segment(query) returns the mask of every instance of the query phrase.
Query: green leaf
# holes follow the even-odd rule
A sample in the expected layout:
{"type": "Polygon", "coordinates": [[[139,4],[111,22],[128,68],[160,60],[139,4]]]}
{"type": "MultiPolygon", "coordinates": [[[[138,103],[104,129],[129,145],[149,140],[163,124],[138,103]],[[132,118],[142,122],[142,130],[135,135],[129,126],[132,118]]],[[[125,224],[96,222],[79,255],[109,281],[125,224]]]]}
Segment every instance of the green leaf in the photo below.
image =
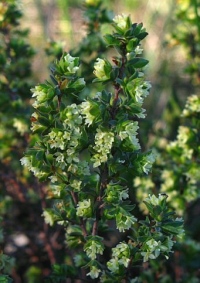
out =
{"type": "Polygon", "coordinates": [[[106,205],[103,211],[103,215],[105,219],[112,220],[110,219],[115,219],[117,209],[116,208],[109,205],[106,205]]]}
{"type": "Polygon", "coordinates": [[[44,157],[45,160],[48,165],[50,166],[54,163],[53,162],[55,159],[53,155],[54,154],[48,154],[46,153],[44,157]]]}
{"type": "Polygon", "coordinates": [[[114,36],[110,34],[106,34],[104,37],[105,40],[108,45],[108,46],[119,45],[120,45],[120,43],[118,39],[114,36]]]}
{"type": "Polygon", "coordinates": [[[133,34],[134,36],[138,36],[138,35],[140,32],[143,26],[143,24],[141,23],[139,24],[137,24],[136,28],[134,30],[133,34]]]}
{"type": "Polygon", "coordinates": [[[162,225],[162,230],[166,232],[171,233],[177,235],[180,233],[178,229],[176,228],[178,227],[174,227],[170,225],[164,225],[163,227],[162,225]]]}
{"type": "Polygon", "coordinates": [[[148,64],[149,62],[149,61],[143,58],[136,58],[129,60],[127,63],[128,67],[129,65],[133,65],[135,69],[136,68],[142,68],[148,64]]]}
{"type": "Polygon", "coordinates": [[[38,123],[39,123],[44,126],[48,127],[49,126],[51,122],[48,116],[45,117],[40,115],[38,118],[38,123]]]}
{"type": "Polygon", "coordinates": [[[154,209],[154,206],[153,205],[148,203],[149,202],[143,201],[145,204],[150,213],[152,213],[154,209]]]}
{"type": "Polygon", "coordinates": [[[45,151],[43,150],[38,150],[36,154],[36,155],[37,160],[43,160],[43,159],[45,155],[45,151]]]}
{"type": "Polygon", "coordinates": [[[147,32],[143,32],[141,33],[136,37],[141,40],[145,38],[148,34],[147,32]]]}
{"type": "Polygon", "coordinates": [[[135,46],[136,48],[139,42],[140,41],[136,38],[132,38],[134,39],[129,40],[127,46],[126,45],[127,52],[130,52],[134,50],[135,48],[135,46]]]}

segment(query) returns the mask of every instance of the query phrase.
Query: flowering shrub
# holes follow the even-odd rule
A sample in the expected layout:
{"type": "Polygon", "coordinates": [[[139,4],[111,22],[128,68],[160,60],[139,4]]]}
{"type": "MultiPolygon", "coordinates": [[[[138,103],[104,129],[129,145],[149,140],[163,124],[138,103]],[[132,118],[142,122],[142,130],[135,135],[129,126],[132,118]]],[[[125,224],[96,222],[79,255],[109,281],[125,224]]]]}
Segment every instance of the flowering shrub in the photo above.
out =
{"type": "Polygon", "coordinates": [[[175,20],[177,21],[176,28],[172,33],[172,43],[176,45],[179,44],[184,47],[187,52],[187,57],[188,61],[187,63],[186,72],[190,74],[193,80],[194,85],[199,85],[199,80],[200,68],[199,70],[200,63],[199,59],[200,51],[199,47],[200,31],[200,26],[199,22],[200,18],[199,11],[199,4],[197,0],[192,1],[186,0],[180,0],[180,3],[175,10],[176,14],[175,20]]]}
{"type": "MultiPolygon", "coordinates": [[[[175,240],[174,236],[183,232],[182,220],[175,217],[173,212],[169,210],[166,195],[150,195],[143,201],[150,215],[140,222],[134,214],[135,204],[131,197],[134,177],[149,173],[157,155],[152,151],[142,152],[138,136],[139,123],[138,119],[145,118],[144,99],[149,93],[150,83],[145,80],[143,69],[149,62],[142,57],[141,41],[148,35],[142,24],[132,23],[130,17],[123,14],[113,19],[114,32],[105,36],[106,43],[111,52],[118,52],[112,58],[112,62],[105,58],[97,58],[94,68],[95,79],[92,84],[99,83],[103,89],[92,96],[89,92],[86,98],[82,98],[82,93],[86,85],[85,79],[81,77],[81,67],[79,63],[79,59],[66,52],[51,68],[51,80],[32,88],[32,92],[35,99],[33,106],[35,110],[32,116],[32,131],[39,137],[35,144],[27,150],[20,162],[26,167],[41,181],[49,180],[50,186],[47,194],[52,201],[52,205],[44,210],[45,221],[51,225],[57,223],[65,228],[67,245],[70,250],[71,258],[69,264],[61,265],[54,265],[52,275],[47,281],[53,278],[54,282],[64,277],[92,282],[96,279],[100,282],[134,282],[135,278],[134,267],[140,263],[157,258],[162,254],[167,258],[171,252],[175,240]]],[[[93,0],[86,3],[93,6],[93,0]]]]}
{"type": "Polygon", "coordinates": [[[19,160],[22,156],[27,144],[29,129],[30,125],[29,121],[30,111],[30,106],[27,99],[30,94],[31,76],[31,60],[34,54],[34,51],[25,39],[28,33],[27,30],[20,29],[19,22],[22,15],[15,0],[0,1],[0,94],[0,174],[0,282],[11,282],[12,280],[8,274],[10,275],[15,265],[15,261],[13,257],[5,254],[4,249],[9,240],[9,233],[13,233],[14,227],[9,227],[12,220],[15,216],[16,206],[25,200],[24,187],[28,184],[27,180],[23,179],[21,167],[19,160]]]}
{"type": "MultiPolygon", "coordinates": [[[[54,262],[54,246],[49,244],[52,234],[41,216],[41,207],[47,201],[43,198],[45,185],[38,184],[36,179],[26,168],[22,167],[20,161],[29,141],[31,144],[30,129],[30,116],[33,108],[30,105],[31,93],[30,89],[33,84],[33,76],[31,66],[35,51],[28,43],[28,30],[23,29],[21,25],[22,17],[21,7],[19,1],[15,0],[1,0],[0,5],[0,94],[0,281],[5,283],[13,281],[18,282],[31,281],[37,278],[38,282],[42,276],[42,271],[44,266],[50,268],[50,264],[54,262]],[[31,260],[35,257],[36,261],[31,260]]],[[[35,135],[34,139],[38,139],[35,135]]]]}
{"type": "MultiPolygon", "coordinates": [[[[170,262],[164,262],[150,266],[149,270],[140,276],[140,280],[155,280],[157,271],[161,266],[167,266],[167,272],[165,267],[161,271],[163,275],[159,282],[199,282],[199,275],[197,271],[200,265],[198,257],[199,251],[199,221],[197,214],[199,203],[199,164],[199,89],[199,51],[200,27],[199,23],[200,17],[198,11],[198,1],[180,0],[175,10],[175,20],[170,43],[183,48],[184,46],[185,56],[188,58],[185,70],[190,80],[189,86],[195,94],[187,93],[187,98],[184,109],[181,110],[180,121],[175,138],[170,141],[165,140],[165,146],[159,150],[158,157],[152,169],[152,175],[147,178],[135,178],[134,183],[137,190],[137,197],[141,210],[147,212],[146,208],[141,204],[141,200],[151,192],[167,194],[168,198],[168,205],[176,210],[177,214],[186,219],[186,228],[189,232],[185,236],[174,249],[174,256],[172,256],[170,262]]],[[[175,123],[173,118],[173,132],[175,127],[175,123]]],[[[181,104],[176,102],[178,108],[181,104]]]]}

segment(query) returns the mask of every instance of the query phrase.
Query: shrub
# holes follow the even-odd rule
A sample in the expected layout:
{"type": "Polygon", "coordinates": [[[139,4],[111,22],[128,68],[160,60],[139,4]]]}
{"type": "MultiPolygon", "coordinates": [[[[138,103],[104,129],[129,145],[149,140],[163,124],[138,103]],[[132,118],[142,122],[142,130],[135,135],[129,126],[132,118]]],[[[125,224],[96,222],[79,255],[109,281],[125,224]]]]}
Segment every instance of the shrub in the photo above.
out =
{"type": "Polygon", "coordinates": [[[109,59],[97,58],[94,67],[95,78],[91,84],[101,84],[101,90],[91,97],[90,93],[83,99],[81,95],[86,83],[81,76],[81,69],[78,58],[66,53],[51,67],[51,80],[36,86],[32,91],[35,101],[33,105],[35,111],[32,115],[32,131],[39,136],[35,144],[27,150],[25,155],[20,162],[25,166],[41,181],[50,179],[50,185],[48,195],[52,199],[51,206],[44,210],[43,214],[46,221],[50,226],[57,223],[65,227],[66,241],[70,255],[68,264],[60,265],[54,265],[52,277],[48,280],[55,282],[68,278],[91,282],[136,282],[136,276],[134,269],[137,265],[152,259],[156,259],[161,254],[168,258],[175,241],[174,236],[183,232],[182,219],[175,217],[173,212],[168,208],[166,195],[149,195],[144,201],[150,216],[137,218],[134,213],[135,202],[132,198],[133,180],[136,176],[148,174],[156,157],[153,151],[142,152],[137,134],[139,127],[138,119],[145,118],[145,111],[142,107],[144,99],[148,95],[151,86],[149,82],[145,80],[143,69],[149,62],[142,57],[141,41],[146,37],[147,33],[142,24],[132,23],[130,17],[123,14],[113,18],[113,33],[105,35],[105,40],[112,53],[112,64],[109,59]]]}

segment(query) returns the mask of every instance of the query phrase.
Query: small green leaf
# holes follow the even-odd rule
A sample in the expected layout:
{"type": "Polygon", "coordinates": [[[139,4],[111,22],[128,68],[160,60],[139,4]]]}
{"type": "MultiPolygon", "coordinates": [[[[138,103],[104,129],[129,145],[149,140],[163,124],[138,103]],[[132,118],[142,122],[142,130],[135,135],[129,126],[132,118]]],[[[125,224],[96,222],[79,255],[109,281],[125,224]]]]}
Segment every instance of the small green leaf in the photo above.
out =
{"type": "Polygon", "coordinates": [[[133,59],[132,59],[127,62],[127,65],[132,65],[136,68],[142,68],[148,64],[149,62],[149,61],[143,58],[135,58],[133,59]]]}
{"type": "Polygon", "coordinates": [[[118,39],[114,36],[110,34],[106,34],[104,37],[105,40],[108,45],[108,46],[119,45],[120,44],[118,39]]]}
{"type": "Polygon", "coordinates": [[[139,41],[137,38],[134,38],[130,40],[129,41],[126,47],[128,53],[129,52],[130,52],[134,50],[137,45],[138,45],[139,41]]]}
{"type": "Polygon", "coordinates": [[[134,34],[133,32],[134,36],[137,36],[140,32],[143,26],[143,25],[141,22],[139,25],[138,23],[135,29],[134,30],[134,34]]]}
{"type": "Polygon", "coordinates": [[[145,38],[148,34],[147,32],[143,32],[141,33],[136,37],[141,40],[145,38]]]}

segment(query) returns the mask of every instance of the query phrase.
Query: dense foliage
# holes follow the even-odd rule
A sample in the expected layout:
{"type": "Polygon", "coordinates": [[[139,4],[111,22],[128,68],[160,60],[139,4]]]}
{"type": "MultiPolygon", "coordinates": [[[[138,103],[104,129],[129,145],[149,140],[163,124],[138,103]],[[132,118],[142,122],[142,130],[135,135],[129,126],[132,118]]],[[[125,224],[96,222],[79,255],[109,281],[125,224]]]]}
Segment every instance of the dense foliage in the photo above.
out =
{"type": "Polygon", "coordinates": [[[32,131],[39,134],[39,139],[20,161],[42,181],[49,178],[51,182],[49,194],[53,200],[52,207],[44,210],[44,216],[48,224],[52,225],[57,222],[66,228],[66,242],[69,248],[76,251],[73,255],[73,262],[66,271],[65,276],[86,280],[85,276],[89,276],[93,279],[100,277],[100,282],[118,281],[125,280],[130,283],[135,277],[132,268],[142,260],[146,262],[149,258],[155,259],[162,253],[167,257],[173,246],[173,236],[182,232],[182,220],[174,217],[167,207],[165,195],[155,196],[150,196],[144,200],[151,217],[147,217],[145,221],[138,222],[139,226],[134,224],[138,221],[133,213],[134,205],[130,198],[134,177],[149,172],[156,157],[152,151],[142,153],[137,136],[138,124],[137,118],[144,118],[143,100],[149,93],[150,83],[144,79],[142,68],[149,62],[141,56],[142,50],[139,43],[148,35],[141,24],[133,24],[128,16],[120,15],[113,19],[114,32],[105,36],[106,43],[118,52],[118,56],[113,57],[113,66],[108,60],[97,58],[94,68],[95,79],[92,83],[111,83],[113,90],[109,91],[105,88],[92,97],[90,96],[82,101],[79,95],[85,85],[85,79],[77,76],[79,68],[79,59],[68,54],[64,54],[51,68],[51,76],[52,82],[41,84],[32,89],[33,95],[36,99],[33,105],[35,111],[32,115],[32,131]],[[112,237],[112,233],[116,236],[116,229],[120,232],[130,231],[128,239],[124,241],[123,233],[115,244],[103,241],[107,234],[112,237]],[[83,267],[90,270],[87,274],[80,275],[83,267]]]}
{"type": "MultiPolygon", "coordinates": [[[[198,210],[199,162],[199,98],[197,94],[189,95],[179,121],[177,137],[173,142],[165,137],[155,137],[154,149],[149,149],[145,142],[148,138],[145,121],[149,124],[144,105],[152,85],[146,78],[145,71],[148,61],[143,56],[142,42],[148,35],[142,24],[132,23],[131,17],[125,14],[115,16],[102,5],[102,1],[86,0],[84,4],[87,34],[77,47],[66,53],[59,42],[51,42],[46,53],[57,59],[50,66],[50,79],[33,87],[31,68],[31,62],[34,52],[24,39],[27,35],[27,31],[20,30],[18,26],[21,15],[16,1],[11,0],[0,3],[1,42],[0,82],[1,96],[1,153],[0,157],[1,175],[0,212],[1,216],[0,237],[1,246],[0,261],[0,282],[54,282],[161,282],[198,282],[199,224],[195,215],[198,210]],[[26,240],[19,252],[14,244],[22,235],[26,240]],[[106,35],[102,36],[101,26],[105,24],[108,26],[106,35]],[[185,219],[186,234],[183,236],[183,219],[185,219]],[[29,107],[32,102],[33,110],[29,107]]],[[[174,22],[185,23],[183,30],[178,23],[171,36],[171,45],[183,44],[188,52],[189,62],[186,70],[192,79],[193,88],[198,92],[199,82],[198,54],[199,22],[197,1],[181,1],[174,22]]],[[[170,123],[170,131],[173,132],[173,119],[170,123]]]]}

